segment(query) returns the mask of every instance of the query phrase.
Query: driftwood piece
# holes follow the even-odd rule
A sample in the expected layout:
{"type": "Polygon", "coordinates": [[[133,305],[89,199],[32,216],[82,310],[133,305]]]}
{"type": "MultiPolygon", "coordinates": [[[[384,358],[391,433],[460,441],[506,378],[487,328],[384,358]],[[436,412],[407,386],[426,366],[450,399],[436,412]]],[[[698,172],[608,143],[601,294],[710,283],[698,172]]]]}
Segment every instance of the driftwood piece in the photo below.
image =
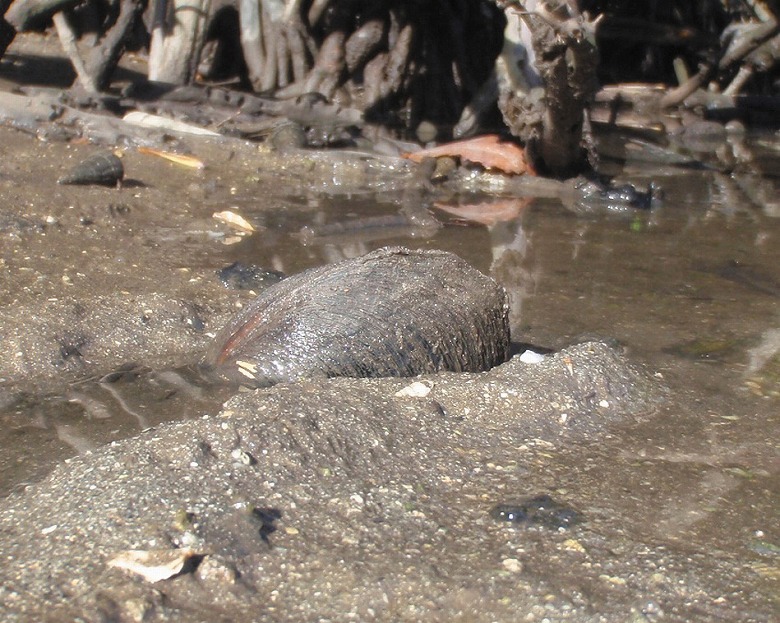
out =
{"type": "Polygon", "coordinates": [[[284,100],[245,93],[240,93],[217,87],[206,87],[195,85],[172,88],[166,92],[159,92],[151,98],[139,96],[147,101],[154,99],[152,105],[158,112],[175,116],[191,116],[194,108],[208,108],[231,119],[227,122],[212,120],[212,126],[244,128],[239,133],[252,133],[251,128],[267,128],[278,123],[278,117],[309,127],[328,128],[332,127],[363,126],[364,120],[361,111],[355,108],[344,107],[317,96],[306,96],[284,100]],[[268,124],[267,116],[277,118],[268,124]]]}
{"type": "Polygon", "coordinates": [[[189,84],[195,76],[205,35],[206,23],[211,0],[154,0],[153,9],[153,18],[149,59],[149,80],[173,84],[189,84]]]}
{"type": "Polygon", "coordinates": [[[5,15],[5,19],[19,32],[23,32],[41,24],[44,20],[59,12],[73,8],[82,2],[82,0],[15,0],[10,6],[5,15]]]}
{"type": "Polygon", "coordinates": [[[137,15],[143,11],[145,4],[137,0],[121,0],[119,15],[116,22],[106,33],[100,45],[91,50],[85,61],[87,71],[92,75],[99,90],[103,91],[109,86],[110,78],[120,59],[125,50],[125,45],[137,15]]]}
{"type": "Polygon", "coordinates": [[[36,97],[31,97],[0,91],[0,124],[30,132],[34,132],[39,124],[50,122],[61,117],[64,109],[59,103],[48,98],[36,97]]]}
{"type": "Polygon", "coordinates": [[[16,32],[14,28],[7,22],[4,19],[0,18],[0,58],[2,58],[7,48],[14,40],[16,32]]]}
{"type": "Polygon", "coordinates": [[[69,22],[65,12],[56,13],[52,18],[58,33],[59,39],[77,74],[79,82],[86,91],[93,94],[103,91],[109,86],[110,77],[117,65],[123,51],[126,38],[133,25],[136,16],[143,8],[142,4],[134,0],[121,0],[119,14],[115,23],[106,33],[99,45],[92,47],[84,59],[79,49],[76,35],[69,22]]]}
{"type": "Polygon", "coordinates": [[[11,43],[15,37],[16,31],[12,25],[3,17],[6,13],[10,5],[12,0],[0,0],[0,58],[2,58],[7,48],[11,43]]]}
{"type": "Polygon", "coordinates": [[[740,61],[765,42],[777,34],[780,26],[776,19],[762,23],[741,24],[727,29],[726,37],[730,39],[729,44],[719,60],[718,65],[720,69],[725,69],[740,61]]]}
{"type": "Polygon", "coordinates": [[[149,83],[149,90],[140,86],[134,89],[134,96],[114,97],[96,94],[86,97],[77,91],[34,89],[33,98],[0,93],[0,123],[34,134],[47,134],[46,124],[57,120],[70,138],[86,137],[95,142],[113,144],[119,139],[145,145],[144,133],[111,116],[90,114],[82,109],[97,107],[108,110],[136,109],[212,129],[234,136],[248,136],[264,135],[284,121],[292,121],[302,126],[321,128],[327,131],[363,125],[362,112],[353,108],[345,108],[321,98],[307,97],[284,100],[267,98],[216,87],[191,86],[173,87],[149,83]]]}
{"type": "Polygon", "coordinates": [[[90,142],[114,147],[120,145],[130,146],[145,145],[152,146],[160,144],[164,135],[163,131],[134,126],[110,115],[88,112],[63,103],[64,93],[59,90],[37,90],[29,95],[21,95],[0,91],[0,124],[46,139],[51,135],[57,136],[58,140],[67,139],[87,138],[90,142]]]}
{"type": "Polygon", "coordinates": [[[316,54],[317,49],[302,20],[301,13],[302,9],[301,0],[261,0],[239,0],[242,48],[247,66],[249,79],[255,91],[264,92],[288,87],[289,94],[300,94],[304,92],[303,84],[311,67],[310,58],[316,54]]]}
{"type": "MultiPolygon", "coordinates": [[[[707,110],[707,116],[723,120],[737,118],[761,120],[766,123],[780,118],[780,97],[769,95],[756,95],[709,91],[705,88],[696,88],[691,91],[681,86],[673,89],[660,85],[638,84],[604,86],[597,94],[590,112],[593,122],[606,129],[619,129],[631,131],[632,135],[642,135],[655,140],[662,140],[668,133],[676,131],[685,123],[679,114],[669,115],[666,108],[671,101],[679,101],[685,109],[707,110]],[[685,96],[682,102],[680,95],[685,96]]],[[[690,80],[696,79],[700,74],[695,74],[690,80]]]]}
{"type": "MultiPolygon", "coordinates": [[[[79,106],[93,106],[101,101],[107,105],[113,98],[100,96],[85,98],[80,94],[74,102],[70,96],[71,92],[54,89],[28,89],[25,95],[0,91],[0,125],[12,128],[35,135],[44,140],[54,137],[58,140],[88,139],[92,143],[115,147],[155,147],[165,143],[170,148],[170,137],[184,137],[192,134],[193,128],[182,128],[172,119],[168,125],[155,127],[152,123],[140,123],[130,114],[129,121],[107,114],[94,113],[84,110],[79,106]]],[[[224,136],[208,133],[208,137],[218,140],[230,140],[224,136]]],[[[130,106],[132,102],[123,100],[123,104],[130,106]]]]}
{"type": "Polygon", "coordinates": [[[77,38],[75,33],[71,27],[64,12],[58,12],[52,17],[63,50],[70,60],[76,72],[79,81],[85,90],[89,93],[96,93],[100,90],[96,82],[87,69],[77,45],[77,38]]]}
{"type": "Polygon", "coordinates": [[[239,0],[239,14],[242,50],[250,82],[255,90],[262,90],[263,82],[263,70],[265,63],[265,55],[263,43],[260,13],[261,9],[258,0],[239,0]]]}
{"type": "Polygon", "coordinates": [[[497,72],[503,72],[499,79],[499,107],[511,132],[523,140],[539,158],[538,167],[557,176],[570,175],[585,167],[585,158],[583,130],[586,120],[584,112],[596,92],[597,55],[594,22],[588,22],[577,12],[572,3],[554,1],[540,2],[531,0],[521,3],[507,3],[507,40],[512,43],[505,47],[497,72]]]}

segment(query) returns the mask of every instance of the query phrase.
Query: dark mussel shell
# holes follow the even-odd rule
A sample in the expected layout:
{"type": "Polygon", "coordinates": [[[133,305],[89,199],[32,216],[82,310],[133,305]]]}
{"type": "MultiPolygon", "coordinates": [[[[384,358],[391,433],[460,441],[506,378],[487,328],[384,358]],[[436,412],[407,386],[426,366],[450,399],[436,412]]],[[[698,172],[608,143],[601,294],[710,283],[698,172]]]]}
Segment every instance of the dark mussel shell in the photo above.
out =
{"type": "Polygon", "coordinates": [[[114,153],[110,151],[96,153],[80,162],[67,173],[58,179],[58,184],[69,185],[87,185],[92,184],[114,186],[124,178],[124,168],[121,159],[114,153]]]}
{"type": "Polygon", "coordinates": [[[203,362],[225,380],[256,387],[305,378],[345,376],[358,377],[405,377],[441,371],[483,371],[507,360],[509,349],[508,302],[503,288],[458,257],[444,251],[417,251],[400,248],[383,248],[364,256],[293,275],[264,291],[219,333],[203,362]]]}

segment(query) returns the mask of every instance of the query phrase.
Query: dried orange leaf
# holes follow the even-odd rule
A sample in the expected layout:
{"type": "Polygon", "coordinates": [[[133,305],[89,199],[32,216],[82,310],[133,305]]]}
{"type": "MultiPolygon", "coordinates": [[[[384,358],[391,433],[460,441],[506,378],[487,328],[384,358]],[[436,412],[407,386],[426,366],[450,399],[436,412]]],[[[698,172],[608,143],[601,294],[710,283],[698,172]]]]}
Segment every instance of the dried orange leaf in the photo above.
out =
{"type": "Polygon", "coordinates": [[[470,139],[448,143],[412,153],[403,154],[403,156],[415,162],[421,162],[423,158],[431,157],[435,158],[447,156],[454,157],[459,157],[463,160],[479,164],[488,169],[493,169],[509,174],[522,174],[526,172],[532,173],[526,162],[524,149],[514,142],[502,140],[498,135],[485,135],[470,139]]]}
{"type": "Polygon", "coordinates": [[[148,147],[140,146],[137,149],[138,152],[143,154],[154,155],[184,166],[200,170],[205,168],[205,163],[195,157],[168,152],[148,147]]]}
{"type": "Polygon", "coordinates": [[[511,199],[500,199],[477,204],[453,205],[438,202],[434,203],[434,207],[464,220],[487,225],[493,225],[499,222],[504,222],[514,220],[530,202],[530,198],[513,198],[511,199]]]}
{"type": "Polygon", "coordinates": [[[229,210],[213,213],[212,217],[241,231],[251,233],[255,231],[255,227],[243,217],[241,215],[229,210]]]}

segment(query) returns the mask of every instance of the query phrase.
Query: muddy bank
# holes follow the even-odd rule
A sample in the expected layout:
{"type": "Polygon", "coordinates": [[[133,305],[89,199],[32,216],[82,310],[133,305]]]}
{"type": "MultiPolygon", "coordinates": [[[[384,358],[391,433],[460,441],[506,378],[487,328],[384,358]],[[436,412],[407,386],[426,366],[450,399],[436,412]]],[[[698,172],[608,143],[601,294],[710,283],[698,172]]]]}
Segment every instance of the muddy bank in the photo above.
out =
{"type": "MultiPolygon", "coordinates": [[[[775,267],[774,224],[745,207],[739,218],[711,213],[693,228],[670,218],[677,209],[652,215],[661,225],[640,236],[614,220],[583,221],[544,203],[516,223],[482,229],[455,227],[414,243],[455,251],[487,273],[494,255],[497,275],[510,287],[514,326],[527,341],[560,347],[584,332],[615,336],[649,358],[673,389],[669,406],[634,426],[630,414],[656,410],[647,400],[646,383],[600,347],[587,362],[567,351],[535,370],[546,376],[538,384],[514,364],[479,377],[441,377],[425,399],[393,398],[408,381],[335,381],[283,387],[235,397],[217,417],[154,427],[120,425],[120,415],[99,419],[69,394],[51,405],[48,421],[32,408],[3,414],[2,460],[15,463],[5,482],[17,486],[39,479],[58,460],[81,450],[85,455],[60,465],[49,479],[5,500],[0,525],[0,553],[13,562],[2,569],[1,617],[8,620],[273,620],[641,620],[766,621],[776,612],[777,448],[770,433],[777,428],[777,410],[769,398],[777,364],[768,365],[757,396],[732,389],[746,383],[738,364],[721,370],[710,363],[686,364],[656,350],[700,334],[734,333],[747,338],[776,324],[776,300],[764,292],[746,302],[739,283],[691,270],[688,249],[713,261],[730,257],[735,240],[765,263],[775,267]],[[496,521],[491,509],[543,493],[585,516],[585,523],[563,532],[496,521]],[[194,549],[187,573],[153,586],[107,564],[125,549],[194,549]],[[139,436],[92,451],[66,440],[61,425],[71,426],[93,445],[127,435],[139,436]],[[531,238],[530,264],[518,261],[531,238]]],[[[84,145],[43,144],[4,130],[1,186],[7,201],[1,251],[7,287],[2,294],[5,345],[19,339],[38,368],[19,369],[14,383],[54,388],[135,360],[148,365],[193,361],[220,322],[251,294],[223,289],[215,273],[236,259],[289,272],[368,251],[375,238],[302,245],[296,235],[302,227],[356,221],[381,209],[382,194],[370,194],[364,203],[324,199],[320,175],[312,177],[313,192],[257,182],[274,177],[246,153],[199,152],[210,164],[203,172],[184,171],[127,153],[126,169],[142,184],[119,189],[57,187],[60,172],[89,151],[84,145]],[[234,235],[210,216],[226,207],[246,214],[258,231],[232,245],[223,243],[234,235]],[[98,336],[60,367],[62,330],[75,327],[98,336]]],[[[164,401],[158,404],[168,417],[189,418],[218,413],[198,403],[164,401]]],[[[120,387],[128,404],[149,399],[150,392],[129,382],[120,387]]],[[[96,389],[92,395],[108,411],[117,401],[96,389]]],[[[673,205],[704,204],[679,191],[673,205]]],[[[697,218],[693,208],[679,218],[697,218]]]]}
{"type": "Polygon", "coordinates": [[[594,608],[606,614],[640,608],[642,595],[656,580],[652,566],[622,556],[605,567],[586,564],[593,550],[620,546],[587,529],[587,517],[600,514],[599,502],[570,489],[553,493],[557,501],[583,514],[586,524],[566,530],[517,526],[491,518],[490,509],[540,492],[526,486],[524,474],[538,453],[550,452],[560,441],[586,443],[605,435],[608,427],[654,410],[664,393],[660,385],[603,344],[586,343],[547,357],[539,364],[524,364],[517,358],[485,374],[437,374],[415,385],[424,396],[403,396],[396,393],[413,382],[407,379],[338,379],[297,383],[235,395],[216,417],[164,425],[63,463],[45,481],[7,499],[0,514],[0,549],[11,563],[0,569],[4,620],[253,620],[512,620],[518,612],[592,619],[594,608]],[[154,584],[107,563],[125,550],[191,550],[192,557],[182,573],[154,584]],[[632,587],[611,604],[588,598],[587,585],[604,576],[631,576],[632,587]],[[574,564],[579,588],[562,594],[551,589],[549,573],[574,564]],[[519,540],[548,549],[548,553],[518,550],[519,540]]]}
{"type": "MultiPolygon", "coordinates": [[[[4,356],[0,358],[0,391],[57,391],[74,380],[105,373],[131,362],[158,368],[196,362],[217,332],[257,291],[226,288],[217,273],[250,248],[267,249],[296,229],[279,225],[313,212],[304,196],[328,189],[317,182],[342,188],[371,186],[363,159],[343,163],[327,154],[279,157],[242,141],[211,142],[197,141],[194,150],[206,165],[203,170],[192,170],[128,149],[123,156],[126,178],[122,187],[60,186],[56,181],[76,164],[101,150],[99,146],[37,141],[14,130],[0,129],[0,188],[4,202],[0,218],[0,266],[4,273],[4,286],[0,291],[0,325],[4,356]],[[213,216],[226,211],[237,215],[246,214],[254,230],[251,235],[213,216]],[[300,205],[291,204],[292,184],[305,170],[314,187],[301,188],[300,205]],[[262,181],[277,180],[270,190],[259,191],[262,181]]],[[[275,258],[275,268],[291,274],[323,261],[304,251],[292,261],[275,258]]],[[[392,181],[395,170],[379,172],[378,184],[403,185],[403,176],[392,181]]],[[[164,132],[155,137],[164,143],[164,132]]]]}
{"type": "MultiPolygon", "coordinates": [[[[2,323],[3,365],[0,422],[0,489],[6,514],[0,521],[0,553],[4,558],[0,620],[56,620],[78,616],[86,620],[383,620],[764,621],[776,619],[780,482],[777,434],[780,369],[777,306],[777,139],[767,135],[747,178],[696,168],[672,171],[657,165],[623,173],[643,188],[658,181],[667,198],[643,213],[573,210],[554,193],[527,194],[477,176],[444,193],[455,219],[429,214],[438,193],[418,193],[407,165],[386,167],[358,152],[310,152],[282,157],[239,141],[154,143],[160,149],[182,150],[206,162],[202,171],[185,168],[127,149],[123,158],[128,183],[118,188],[58,186],[56,180],[77,162],[114,142],[86,146],[51,127],[38,138],[0,128],[0,251],[2,323]],[[223,288],[216,272],[235,261],[292,274],[390,245],[450,250],[502,283],[511,297],[512,329],[521,341],[558,349],[594,335],[627,345],[629,361],[649,361],[657,384],[670,385],[669,400],[659,411],[636,393],[602,407],[599,379],[610,380],[607,393],[641,381],[630,375],[614,383],[606,365],[587,382],[577,376],[610,355],[598,350],[588,362],[557,359],[543,389],[511,366],[482,377],[442,377],[424,398],[394,398],[396,390],[412,381],[336,381],[284,387],[234,398],[218,417],[225,396],[186,382],[189,376],[157,366],[196,361],[212,333],[252,294],[223,288]],[[194,550],[183,575],[151,585],[107,563],[128,548],[194,550]],[[586,520],[564,532],[493,519],[492,510],[545,494],[586,520]],[[227,209],[244,216],[256,231],[242,236],[211,216],[227,209]],[[133,361],[142,365],[104,383],[85,382],[133,361]],[[483,199],[506,193],[505,211],[483,199]],[[600,429],[593,416],[611,422],[600,429]]],[[[16,58],[13,68],[16,82],[37,64],[51,81],[51,59],[16,58]]]]}
{"type": "Polygon", "coordinates": [[[222,260],[204,258],[209,251],[226,258],[223,239],[232,232],[210,216],[216,206],[203,206],[209,196],[224,193],[219,170],[202,175],[159,168],[159,163],[129,153],[124,159],[129,181],[121,188],[59,186],[55,181],[70,167],[100,149],[88,145],[74,146],[36,141],[14,131],[2,130],[0,188],[5,202],[0,217],[0,264],[4,273],[4,287],[0,292],[0,330],[4,338],[0,377],[4,386],[27,390],[54,390],[75,379],[107,371],[130,361],[168,365],[192,358],[209,340],[208,334],[227,320],[242,300],[241,293],[227,291],[215,274],[222,260]]]}

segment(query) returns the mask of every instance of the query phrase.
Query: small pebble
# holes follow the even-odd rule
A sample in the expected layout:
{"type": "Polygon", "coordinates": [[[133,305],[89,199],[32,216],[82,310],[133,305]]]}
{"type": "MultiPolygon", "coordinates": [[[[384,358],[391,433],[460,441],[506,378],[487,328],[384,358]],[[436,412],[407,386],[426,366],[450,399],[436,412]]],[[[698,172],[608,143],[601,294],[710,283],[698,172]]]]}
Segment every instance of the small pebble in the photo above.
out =
{"type": "Polygon", "coordinates": [[[430,381],[426,382],[416,381],[395,393],[395,397],[426,397],[430,392],[434,384],[430,381]]]}
{"type": "Polygon", "coordinates": [[[288,153],[292,151],[306,147],[307,143],[307,137],[304,128],[299,124],[291,122],[281,124],[274,129],[270,136],[269,142],[274,150],[283,153],[288,153]]]}
{"type": "Polygon", "coordinates": [[[221,558],[213,555],[205,556],[203,561],[197,566],[196,577],[201,581],[226,585],[234,584],[238,578],[238,572],[232,565],[221,558]]]}
{"type": "Polygon", "coordinates": [[[507,558],[502,561],[502,566],[508,571],[512,573],[520,573],[522,570],[522,563],[514,558],[507,558]]]}
{"type": "Polygon", "coordinates": [[[256,460],[249,453],[237,448],[231,451],[231,457],[238,463],[249,466],[255,464],[256,460]]]}
{"type": "Polygon", "coordinates": [[[542,362],[544,359],[544,355],[531,350],[525,350],[519,357],[521,362],[531,364],[536,364],[542,362]]]}
{"type": "Polygon", "coordinates": [[[221,282],[228,288],[242,290],[252,290],[260,292],[280,281],[284,278],[284,274],[277,271],[264,269],[256,266],[243,264],[239,262],[235,262],[217,271],[217,275],[221,282]]]}

